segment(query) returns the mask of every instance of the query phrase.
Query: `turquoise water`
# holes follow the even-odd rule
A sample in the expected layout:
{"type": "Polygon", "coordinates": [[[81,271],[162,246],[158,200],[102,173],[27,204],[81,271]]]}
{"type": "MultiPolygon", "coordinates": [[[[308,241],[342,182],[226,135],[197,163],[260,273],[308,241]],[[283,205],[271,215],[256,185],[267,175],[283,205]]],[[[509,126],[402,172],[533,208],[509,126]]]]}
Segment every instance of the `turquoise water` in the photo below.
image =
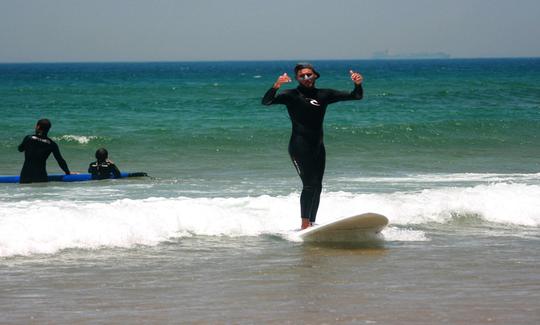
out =
{"type": "MultiPolygon", "coordinates": [[[[30,218],[36,217],[28,206],[46,209],[57,206],[69,219],[75,211],[82,214],[74,223],[85,222],[85,215],[98,211],[122,216],[129,224],[133,206],[141,205],[139,211],[161,211],[157,218],[176,220],[178,213],[191,225],[184,227],[165,227],[157,242],[186,231],[206,235],[217,234],[210,225],[200,224],[200,206],[205,206],[208,223],[217,214],[228,224],[240,223],[242,230],[225,227],[218,234],[238,234],[279,233],[296,225],[300,183],[286,151],[291,127],[284,106],[262,106],[259,100],[280,73],[289,72],[295,62],[274,62],[122,63],[49,64],[0,64],[0,109],[3,118],[0,122],[0,175],[18,175],[24,156],[16,148],[25,135],[31,133],[37,119],[47,117],[52,121],[51,137],[57,141],[72,171],[85,172],[97,148],[104,146],[122,171],[146,171],[151,178],[116,181],[21,186],[1,183],[0,201],[4,204],[3,215],[9,217],[23,213],[30,218]],[[253,216],[265,224],[245,227],[244,222],[253,216]],[[279,215],[280,225],[266,225],[268,216],[279,215]]],[[[389,214],[394,224],[421,224],[427,221],[447,222],[451,216],[479,217],[487,222],[537,227],[540,221],[537,199],[540,187],[540,59],[484,59],[480,60],[328,61],[314,62],[322,75],[317,86],[347,90],[353,88],[347,72],[354,68],[365,76],[365,96],[364,100],[338,103],[329,107],[325,123],[325,139],[328,153],[320,220],[325,221],[367,210],[389,214]],[[523,213],[517,217],[511,212],[517,209],[523,213]],[[503,201],[515,197],[510,204],[503,201]]],[[[61,172],[51,157],[47,165],[50,173],[61,172]]],[[[79,238],[68,236],[68,242],[59,244],[58,248],[69,247],[79,238]]],[[[39,252],[42,246],[34,243],[27,249],[39,252]]],[[[143,235],[136,243],[155,242],[143,235]]],[[[5,255],[15,254],[19,249],[5,248],[5,255]]],[[[99,245],[101,240],[94,238],[88,246],[99,245]]]]}
{"type": "MultiPolygon", "coordinates": [[[[336,250],[310,247],[291,239],[291,232],[299,226],[299,180],[286,152],[291,126],[284,106],[263,107],[259,100],[281,72],[291,73],[294,62],[106,63],[0,65],[0,175],[18,175],[24,158],[16,147],[39,118],[48,117],[54,124],[49,135],[56,140],[72,171],[85,172],[97,148],[104,146],[122,171],[145,171],[150,178],[76,183],[0,184],[0,269],[2,294],[0,311],[12,323],[33,322],[73,323],[81,320],[129,322],[142,320],[134,309],[143,310],[148,322],[174,322],[183,315],[187,321],[244,322],[251,320],[284,322],[296,319],[298,302],[302,305],[301,318],[305,323],[373,321],[400,324],[468,323],[533,324],[538,323],[538,241],[540,237],[540,59],[473,59],[469,60],[326,61],[314,62],[321,75],[319,88],[353,89],[347,72],[352,68],[364,74],[364,100],[330,105],[325,124],[327,164],[318,222],[322,223],[366,211],[382,213],[391,220],[384,232],[385,244],[381,250],[336,250]],[[254,291],[261,299],[248,299],[254,291]],[[355,306],[367,306],[360,314],[355,306]],[[400,310],[400,316],[386,311],[400,310]],[[68,300],[70,308],[60,308],[68,300]]],[[[51,156],[48,163],[49,174],[61,172],[51,156]]]]}
{"type": "MultiPolygon", "coordinates": [[[[31,132],[36,119],[47,116],[53,123],[52,136],[57,139],[72,169],[83,171],[98,147],[107,146],[113,159],[124,169],[144,170],[157,177],[180,179],[188,177],[256,177],[263,172],[279,178],[291,176],[286,150],[291,125],[283,107],[264,107],[259,104],[261,97],[279,73],[289,71],[293,62],[238,62],[234,63],[145,63],[123,64],[37,64],[0,66],[0,109],[3,113],[0,135],[3,154],[0,163],[0,174],[18,174],[22,158],[15,148],[24,135],[31,132]]],[[[326,119],[326,141],[329,152],[328,176],[397,175],[404,173],[491,172],[529,173],[538,171],[540,106],[539,59],[513,60],[364,61],[335,61],[316,62],[323,72],[319,87],[350,89],[347,70],[354,67],[365,75],[365,99],[361,102],[348,102],[332,105],[326,119]]],[[[49,169],[58,170],[51,161],[49,169]]]]}

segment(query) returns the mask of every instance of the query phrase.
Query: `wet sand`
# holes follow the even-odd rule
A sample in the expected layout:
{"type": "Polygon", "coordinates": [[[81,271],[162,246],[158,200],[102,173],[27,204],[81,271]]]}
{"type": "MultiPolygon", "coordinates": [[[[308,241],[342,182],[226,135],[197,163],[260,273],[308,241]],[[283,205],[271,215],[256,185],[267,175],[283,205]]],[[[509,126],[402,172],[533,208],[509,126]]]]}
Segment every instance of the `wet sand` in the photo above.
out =
{"type": "Polygon", "coordinates": [[[232,238],[196,237],[149,247],[143,246],[131,249],[70,250],[54,255],[2,259],[0,266],[0,312],[4,324],[45,323],[63,324],[106,323],[274,323],[319,324],[327,323],[392,324],[538,324],[540,320],[540,283],[538,237],[520,238],[506,233],[480,234],[465,231],[455,232],[448,230],[428,231],[430,241],[414,242],[386,242],[382,248],[341,248],[306,245],[271,236],[232,238]]]}

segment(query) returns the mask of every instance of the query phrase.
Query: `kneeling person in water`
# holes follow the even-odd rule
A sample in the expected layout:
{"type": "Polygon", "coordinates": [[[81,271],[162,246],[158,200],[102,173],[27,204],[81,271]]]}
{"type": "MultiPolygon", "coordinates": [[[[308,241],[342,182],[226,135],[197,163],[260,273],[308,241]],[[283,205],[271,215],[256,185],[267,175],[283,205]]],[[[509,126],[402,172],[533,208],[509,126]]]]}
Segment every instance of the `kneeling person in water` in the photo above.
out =
{"type": "Polygon", "coordinates": [[[108,152],[105,148],[101,148],[96,151],[95,156],[97,160],[89,165],[88,173],[92,174],[92,178],[97,179],[108,179],[113,177],[117,178],[121,177],[120,171],[114,163],[108,159],[108,152]]]}
{"type": "Polygon", "coordinates": [[[61,154],[58,146],[53,140],[48,137],[48,132],[51,127],[51,122],[47,119],[40,119],[35,126],[35,134],[26,136],[18,147],[19,152],[25,152],[25,160],[20,175],[20,183],[45,182],[49,181],[46,169],[46,162],[50,154],[52,153],[61,169],[65,172],[66,175],[72,174],[69,169],[67,164],[61,154]]]}

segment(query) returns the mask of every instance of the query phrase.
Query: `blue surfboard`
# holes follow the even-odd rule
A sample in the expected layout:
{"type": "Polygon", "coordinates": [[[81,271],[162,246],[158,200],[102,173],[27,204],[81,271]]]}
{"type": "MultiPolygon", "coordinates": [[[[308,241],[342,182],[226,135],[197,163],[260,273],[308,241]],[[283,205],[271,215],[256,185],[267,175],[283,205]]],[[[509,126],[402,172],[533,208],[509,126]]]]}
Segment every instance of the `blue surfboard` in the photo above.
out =
{"type": "MultiPolygon", "coordinates": [[[[91,174],[73,174],[69,175],[61,174],[52,174],[48,176],[48,181],[53,182],[76,182],[96,180],[92,176],[91,174]]],[[[20,180],[20,176],[0,176],[0,183],[19,183],[20,180]]],[[[121,176],[119,178],[135,177],[139,177],[148,176],[147,173],[141,172],[121,172],[121,176]]]]}

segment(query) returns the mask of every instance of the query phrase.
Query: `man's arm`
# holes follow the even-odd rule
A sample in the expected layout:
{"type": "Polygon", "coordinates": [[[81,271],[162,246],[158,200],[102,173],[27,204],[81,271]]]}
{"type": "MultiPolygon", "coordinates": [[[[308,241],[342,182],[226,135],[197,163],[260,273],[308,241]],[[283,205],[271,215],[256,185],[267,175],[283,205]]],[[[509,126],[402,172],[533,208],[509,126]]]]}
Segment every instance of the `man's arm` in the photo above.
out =
{"type": "Polygon", "coordinates": [[[93,164],[95,163],[91,163],[89,164],[88,173],[91,174],[96,174],[97,172],[96,167],[97,166],[93,164]]]}
{"type": "Polygon", "coordinates": [[[110,165],[111,169],[112,167],[112,172],[115,178],[117,178],[121,177],[121,174],[118,168],[113,162],[109,161],[110,165]]]}
{"type": "Polygon", "coordinates": [[[327,100],[329,104],[341,101],[352,100],[359,100],[363,98],[363,89],[362,85],[363,79],[362,75],[354,71],[350,70],[351,78],[355,86],[352,92],[346,92],[331,90],[329,94],[327,100]]]}
{"type": "Polygon", "coordinates": [[[57,144],[53,142],[53,150],[52,152],[57,162],[60,167],[65,173],[67,175],[71,174],[71,173],[66,162],[62,156],[60,152],[57,144]]]}
{"type": "Polygon", "coordinates": [[[279,76],[277,80],[274,84],[273,87],[268,90],[265,94],[262,99],[262,104],[264,105],[281,104],[285,104],[286,102],[286,97],[282,94],[276,96],[278,90],[281,86],[284,83],[291,82],[291,80],[289,76],[285,73],[283,75],[279,76]]]}
{"type": "Polygon", "coordinates": [[[25,137],[22,142],[18,147],[18,151],[21,152],[25,151],[26,147],[26,143],[28,142],[29,136],[25,136],[25,137]]]}

